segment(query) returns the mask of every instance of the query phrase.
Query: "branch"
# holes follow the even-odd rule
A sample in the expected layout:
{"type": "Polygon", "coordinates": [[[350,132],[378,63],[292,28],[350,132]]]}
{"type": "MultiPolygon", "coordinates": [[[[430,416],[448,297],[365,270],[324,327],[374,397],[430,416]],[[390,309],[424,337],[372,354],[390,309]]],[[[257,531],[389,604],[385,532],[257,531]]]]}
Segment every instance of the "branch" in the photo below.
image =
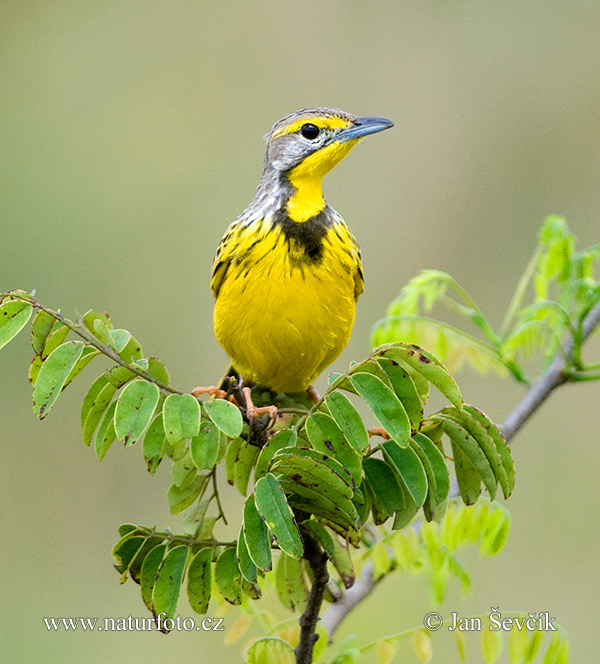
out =
{"type": "Polygon", "coordinates": [[[327,583],[329,579],[327,564],[328,559],[325,553],[311,537],[305,537],[305,557],[313,572],[312,584],[306,607],[299,621],[301,629],[299,643],[295,650],[296,664],[311,664],[313,660],[313,652],[314,646],[319,637],[316,633],[316,629],[327,583]]]}
{"type": "MultiPolygon", "coordinates": [[[[532,384],[523,398],[507,417],[502,426],[502,432],[508,443],[516,433],[551,393],[556,388],[569,380],[569,375],[566,369],[566,358],[571,358],[574,350],[574,338],[570,335],[564,346],[564,354],[557,354],[545,373],[532,384]]],[[[581,344],[586,340],[600,323],[600,301],[591,310],[586,317],[582,325],[581,344]]]]}
{"type": "Polygon", "coordinates": [[[34,308],[45,312],[67,327],[85,341],[89,345],[95,348],[114,362],[149,382],[157,385],[161,391],[166,393],[183,394],[183,393],[167,385],[156,379],[147,372],[135,365],[127,362],[121,358],[119,354],[111,347],[103,343],[97,338],[86,330],[83,325],[75,323],[61,315],[59,312],[43,305],[34,299],[32,295],[8,291],[8,293],[0,293],[0,301],[5,297],[11,297],[29,303],[34,308]]]}
{"type": "MultiPolygon", "coordinates": [[[[509,414],[502,425],[501,430],[507,442],[511,440],[519,430],[551,393],[555,389],[569,380],[569,374],[566,370],[566,358],[572,358],[575,343],[573,337],[569,336],[564,345],[564,351],[558,354],[544,373],[530,387],[523,398],[509,414]]],[[[322,621],[328,632],[328,637],[331,642],[335,632],[349,613],[374,590],[379,580],[373,579],[373,566],[370,561],[363,568],[361,578],[356,581],[354,585],[343,594],[339,600],[329,606],[322,617],[322,621]]],[[[600,301],[590,311],[583,322],[581,336],[581,344],[585,341],[600,324],[600,301]]],[[[459,494],[456,485],[454,491],[454,497],[459,494]]]]}

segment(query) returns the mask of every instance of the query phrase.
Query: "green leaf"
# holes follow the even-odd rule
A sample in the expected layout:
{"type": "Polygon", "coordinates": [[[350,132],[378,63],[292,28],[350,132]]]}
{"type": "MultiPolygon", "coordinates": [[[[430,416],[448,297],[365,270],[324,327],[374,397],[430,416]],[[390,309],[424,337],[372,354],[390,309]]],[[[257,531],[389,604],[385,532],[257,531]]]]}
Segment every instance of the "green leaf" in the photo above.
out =
{"type": "Polygon", "coordinates": [[[109,332],[109,345],[115,350],[119,353],[125,348],[132,336],[130,332],[124,329],[110,329],[109,332]]]}
{"type": "Polygon", "coordinates": [[[306,578],[301,561],[282,553],[279,559],[276,570],[275,581],[278,596],[283,605],[294,612],[300,612],[304,610],[309,593],[306,578]]]}
{"type": "MultiPolygon", "coordinates": [[[[152,596],[153,614],[156,619],[162,613],[171,618],[175,616],[189,549],[184,545],[176,546],[169,550],[159,567],[152,596]]],[[[167,631],[163,624],[161,631],[166,633],[167,631]]]]}
{"type": "Polygon", "coordinates": [[[508,658],[510,663],[522,663],[526,650],[529,638],[529,632],[525,629],[518,629],[514,628],[509,631],[508,640],[508,658]]]}
{"type": "Polygon", "coordinates": [[[357,372],[350,377],[353,385],[372,411],[385,431],[404,448],[410,440],[411,430],[410,422],[405,409],[397,397],[388,386],[383,383],[378,377],[367,373],[357,372]]]}
{"type": "Polygon", "coordinates": [[[101,352],[89,345],[86,345],[81,356],[71,371],[64,384],[63,389],[67,387],[74,379],[91,361],[95,357],[101,352]]]}
{"type": "Polygon", "coordinates": [[[398,477],[411,496],[416,505],[419,507],[423,505],[427,496],[428,486],[426,473],[417,453],[410,447],[402,448],[394,441],[389,440],[382,444],[382,451],[386,460],[391,468],[396,471],[398,477]]]}
{"type": "Polygon", "coordinates": [[[58,397],[71,371],[83,353],[84,343],[80,341],[69,341],[55,349],[48,357],[42,366],[36,381],[33,393],[33,411],[39,419],[43,419],[47,416],[58,397]]]}
{"type": "MultiPolygon", "coordinates": [[[[143,357],[143,351],[141,345],[134,336],[128,333],[130,335],[126,344],[119,353],[119,356],[126,362],[130,363],[134,362],[144,370],[147,370],[146,360],[143,357]]],[[[117,330],[113,330],[110,335],[114,340],[114,334],[117,330]]]]}
{"type": "Polygon", "coordinates": [[[419,346],[399,342],[379,350],[383,356],[409,366],[418,372],[448,398],[450,402],[458,408],[462,409],[462,395],[457,384],[439,360],[419,346]]]}
{"type": "Polygon", "coordinates": [[[412,439],[411,448],[417,453],[426,473],[428,481],[428,495],[424,507],[425,516],[428,520],[440,518],[445,511],[450,487],[450,481],[448,469],[443,455],[429,437],[421,433],[416,433],[412,439]]]}
{"type": "Polygon", "coordinates": [[[257,446],[251,445],[248,441],[244,441],[238,450],[236,457],[234,468],[234,484],[242,495],[246,495],[250,475],[259,454],[260,450],[257,446]]]}
{"type": "Polygon", "coordinates": [[[349,442],[336,422],[332,417],[324,413],[317,412],[309,416],[305,425],[308,438],[311,444],[315,449],[336,458],[352,476],[356,485],[360,484],[361,478],[361,457],[349,442]]]}
{"type": "Polygon", "coordinates": [[[252,644],[248,651],[246,660],[247,664],[294,664],[295,660],[295,652],[293,647],[286,641],[278,637],[263,637],[252,644]]]}
{"type": "Polygon", "coordinates": [[[382,358],[378,360],[379,365],[383,368],[395,393],[403,405],[409,418],[412,431],[415,432],[419,430],[423,416],[423,411],[421,399],[413,381],[407,371],[394,360],[382,358]]]}
{"type": "Polygon", "coordinates": [[[109,315],[105,312],[97,312],[92,310],[88,310],[84,315],[82,319],[83,322],[90,332],[94,333],[94,322],[98,320],[102,321],[108,329],[112,329],[113,325],[109,315]]]}
{"type": "Polygon", "coordinates": [[[110,384],[104,375],[101,375],[91,386],[83,402],[81,414],[83,440],[86,445],[90,444],[93,438],[95,432],[105,412],[109,406],[116,391],[116,387],[110,384]]]}
{"type": "Polygon", "coordinates": [[[95,448],[96,454],[99,460],[103,459],[106,453],[112,444],[117,439],[114,423],[114,415],[116,407],[116,401],[110,405],[103,418],[98,429],[95,441],[95,448]]]}
{"type": "Polygon", "coordinates": [[[140,580],[142,599],[147,608],[151,611],[153,610],[152,598],[158,570],[166,552],[166,544],[159,544],[150,551],[145,558],[141,567],[140,580]]]}
{"type": "Polygon", "coordinates": [[[279,450],[272,460],[270,470],[287,476],[319,492],[334,501],[341,497],[348,499],[352,499],[354,483],[352,477],[340,462],[324,453],[306,448],[295,447],[279,450]]]}
{"type": "Polygon", "coordinates": [[[169,385],[169,381],[170,379],[168,371],[165,365],[162,361],[155,357],[148,357],[148,367],[147,372],[156,380],[160,382],[165,385],[169,385]]]}
{"type": "Polygon", "coordinates": [[[31,332],[31,340],[33,349],[36,355],[41,356],[48,336],[55,322],[55,318],[45,311],[41,310],[36,313],[36,314],[33,320],[31,332]]]}
{"type": "Polygon", "coordinates": [[[198,435],[200,423],[200,405],[196,398],[189,394],[171,394],[166,398],[163,408],[163,414],[165,433],[168,441],[173,444],[184,438],[191,438],[198,435]]]}
{"type": "Polygon", "coordinates": [[[404,504],[402,508],[396,511],[394,517],[394,521],[392,525],[392,530],[397,530],[405,528],[413,519],[417,513],[419,508],[403,483],[401,481],[400,486],[402,492],[404,504]]]}
{"type": "Polygon", "coordinates": [[[208,474],[198,474],[192,482],[181,487],[172,484],[168,491],[168,501],[171,513],[176,515],[191,506],[200,494],[208,478],[208,474]]]}
{"type": "Polygon", "coordinates": [[[455,443],[451,441],[452,450],[454,461],[456,477],[458,483],[461,496],[465,504],[470,505],[475,503],[481,494],[481,477],[477,470],[472,464],[467,457],[455,443]]]}
{"type": "Polygon", "coordinates": [[[283,490],[290,495],[288,501],[292,506],[314,515],[325,518],[345,531],[356,528],[358,524],[358,515],[352,499],[354,480],[339,462],[323,453],[311,449],[294,447],[281,449],[272,459],[272,470],[280,475],[278,480],[283,490]]]}
{"type": "Polygon", "coordinates": [[[133,532],[133,531],[139,529],[137,528],[139,527],[134,524],[129,523],[125,523],[120,525],[118,530],[120,538],[125,536],[127,534],[133,532]]]}
{"type": "Polygon", "coordinates": [[[235,466],[238,453],[245,440],[239,437],[230,441],[227,447],[225,458],[225,464],[227,481],[230,485],[234,485],[235,473],[235,466]]]}
{"type": "Polygon", "coordinates": [[[535,659],[544,638],[544,632],[540,630],[535,630],[529,634],[531,634],[528,645],[526,650],[525,657],[523,664],[531,664],[535,659]]]}
{"type": "Polygon", "coordinates": [[[264,477],[258,480],[255,487],[256,508],[264,519],[280,547],[287,554],[298,559],[302,557],[304,549],[300,535],[291,510],[281,488],[273,474],[269,473],[264,477]]]}
{"type": "Polygon", "coordinates": [[[144,436],[143,447],[143,453],[147,466],[148,470],[151,474],[155,473],[164,453],[166,444],[166,436],[164,431],[164,427],[162,413],[158,413],[154,418],[150,424],[144,436]]]}
{"type": "Polygon", "coordinates": [[[217,561],[215,569],[215,575],[216,583],[220,593],[227,602],[234,605],[240,605],[242,600],[241,576],[234,547],[227,547],[220,555],[217,561]]]}
{"type": "Polygon", "coordinates": [[[451,441],[453,449],[458,448],[464,455],[475,469],[481,478],[492,499],[495,497],[497,482],[489,462],[486,456],[476,440],[469,433],[464,427],[448,417],[443,417],[443,425],[444,431],[449,437],[451,441]]]}
{"type": "Polygon", "coordinates": [[[110,331],[113,325],[109,326],[103,319],[94,319],[92,327],[93,327],[92,332],[100,341],[102,344],[113,347],[111,343],[110,331]]]}
{"type": "Polygon", "coordinates": [[[137,375],[129,369],[120,365],[116,365],[108,370],[104,374],[109,382],[117,388],[120,388],[130,381],[136,378],[137,375]]]}
{"type": "Polygon", "coordinates": [[[271,539],[268,529],[264,520],[256,508],[254,495],[250,494],[246,500],[244,507],[243,518],[243,532],[247,549],[249,556],[255,565],[262,571],[268,571],[272,568],[271,549],[271,539]]]}
{"type": "Polygon", "coordinates": [[[395,474],[392,470],[383,460],[374,457],[370,457],[364,460],[363,465],[366,480],[373,497],[374,504],[374,508],[373,512],[376,525],[382,523],[395,512],[403,508],[402,492],[400,488],[395,474]]]}
{"type": "Polygon", "coordinates": [[[28,376],[30,382],[34,387],[40,370],[43,363],[41,356],[35,354],[34,356],[29,369],[28,376]]]}
{"type": "Polygon", "coordinates": [[[368,449],[369,443],[368,433],[360,415],[346,396],[341,392],[336,390],[325,396],[326,406],[346,438],[350,443],[358,454],[362,455],[368,449]]]}
{"type": "Polygon", "coordinates": [[[289,494],[288,503],[295,509],[314,515],[348,540],[355,544],[354,536],[359,534],[357,528],[360,522],[356,508],[352,501],[342,497],[336,502],[322,496],[319,492],[289,478],[280,476],[279,481],[283,489],[289,494]]]}
{"type": "Polygon", "coordinates": [[[125,387],[119,396],[115,414],[115,428],[118,438],[128,445],[135,443],[143,434],[151,420],[160,396],[159,388],[155,384],[140,380],[134,380],[125,387]]]}
{"type": "Polygon", "coordinates": [[[135,556],[129,565],[129,573],[134,582],[141,584],[141,569],[146,557],[156,546],[162,542],[164,538],[161,536],[155,535],[157,536],[146,536],[144,543],[135,556]]]}
{"type": "Polygon", "coordinates": [[[187,576],[187,595],[191,607],[196,613],[203,614],[207,612],[210,600],[212,588],[212,565],[213,549],[206,547],[196,553],[188,569],[187,576]]]}
{"type": "Polygon", "coordinates": [[[189,485],[195,477],[197,472],[197,469],[191,458],[191,453],[189,449],[187,449],[186,454],[181,458],[172,464],[171,471],[174,485],[180,488],[183,488],[189,485]]]}
{"type": "Polygon", "coordinates": [[[500,475],[498,476],[505,498],[508,498],[514,487],[514,466],[511,454],[506,442],[502,435],[494,423],[481,411],[473,406],[465,405],[465,410],[484,427],[484,428],[491,437],[499,454],[506,478],[500,475]]]}
{"type": "MultiPolygon", "coordinates": [[[[494,493],[496,486],[496,482],[499,482],[503,488],[503,492],[509,492],[509,482],[507,473],[504,467],[502,458],[496,445],[494,440],[487,429],[481,424],[479,420],[474,418],[470,411],[465,408],[460,412],[451,407],[442,410],[440,414],[454,422],[470,435],[477,445],[480,447],[486,458],[494,476],[494,493]]],[[[494,426],[490,421],[489,426],[494,426]]],[[[500,436],[499,431],[496,435],[500,436]]]]}
{"type": "Polygon", "coordinates": [[[495,664],[502,654],[503,644],[503,639],[502,632],[497,630],[491,631],[489,623],[482,628],[481,638],[482,652],[486,664],[495,664]]]}
{"type": "Polygon", "coordinates": [[[209,470],[213,468],[219,459],[220,447],[220,432],[216,425],[210,420],[206,418],[202,418],[199,429],[198,434],[192,438],[190,446],[192,458],[198,469],[203,470],[205,469],[209,470]]]}
{"type": "Polygon", "coordinates": [[[125,534],[114,546],[112,550],[112,556],[116,559],[118,567],[126,568],[140,549],[144,542],[145,539],[136,529],[125,534]]]}
{"type": "Polygon", "coordinates": [[[243,427],[243,419],[239,408],[232,403],[223,399],[214,399],[216,400],[206,402],[203,404],[209,417],[217,426],[221,430],[230,438],[236,438],[241,434],[243,427]]]}
{"type": "Polygon", "coordinates": [[[69,332],[69,328],[63,323],[57,320],[55,321],[50,333],[47,338],[42,353],[42,359],[46,358],[57,348],[64,342],[69,332]]]}
{"type": "Polygon", "coordinates": [[[372,335],[372,343],[373,347],[400,341],[418,344],[431,350],[446,366],[448,370],[454,372],[460,370],[466,362],[482,374],[492,369],[500,375],[506,375],[507,369],[497,351],[474,336],[444,322],[423,315],[402,313],[394,316],[388,316],[375,323],[372,335]]]}
{"type": "Polygon", "coordinates": [[[268,471],[269,464],[273,456],[281,449],[295,446],[297,442],[297,434],[295,430],[288,429],[277,432],[270,438],[265,446],[261,450],[255,467],[254,476],[255,482],[266,474],[268,471]]]}
{"type": "Polygon", "coordinates": [[[239,568],[243,578],[245,578],[249,583],[254,584],[257,582],[258,576],[258,571],[256,566],[249,555],[243,529],[244,528],[240,528],[237,544],[236,552],[239,568]]]}

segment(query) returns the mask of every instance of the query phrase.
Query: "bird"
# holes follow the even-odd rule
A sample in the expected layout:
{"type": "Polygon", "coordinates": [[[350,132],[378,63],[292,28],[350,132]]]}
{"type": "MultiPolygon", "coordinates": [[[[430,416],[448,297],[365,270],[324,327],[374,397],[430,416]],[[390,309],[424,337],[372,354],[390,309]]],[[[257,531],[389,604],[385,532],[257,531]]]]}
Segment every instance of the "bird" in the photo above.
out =
{"type": "Polygon", "coordinates": [[[322,191],[322,180],[352,149],[363,137],[393,127],[392,121],[379,117],[359,117],[337,109],[321,107],[303,109],[289,114],[277,121],[265,137],[267,145],[262,174],[256,192],[249,205],[230,225],[217,248],[212,270],[211,287],[215,299],[214,328],[216,338],[231,360],[244,385],[257,384],[280,393],[297,393],[311,390],[313,381],[334,361],[348,343],[354,322],[356,302],[363,291],[364,280],[360,249],[352,233],[338,212],[325,202],[322,191]]]}

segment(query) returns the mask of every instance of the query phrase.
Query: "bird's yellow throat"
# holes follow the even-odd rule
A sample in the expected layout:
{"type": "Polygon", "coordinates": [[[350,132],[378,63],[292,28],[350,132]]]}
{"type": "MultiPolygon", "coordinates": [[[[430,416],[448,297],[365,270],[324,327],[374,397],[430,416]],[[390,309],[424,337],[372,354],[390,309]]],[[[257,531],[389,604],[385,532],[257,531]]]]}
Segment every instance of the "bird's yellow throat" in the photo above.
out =
{"type": "Polygon", "coordinates": [[[296,190],[289,199],[287,203],[287,211],[291,220],[298,222],[304,222],[315,216],[325,208],[325,202],[322,192],[322,181],[325,175],[332,169],[348,154],[358,141],[358,139],[344,142],[335,141],[305,159],[289,173],[288,178],[291,185],[296,190]]]}

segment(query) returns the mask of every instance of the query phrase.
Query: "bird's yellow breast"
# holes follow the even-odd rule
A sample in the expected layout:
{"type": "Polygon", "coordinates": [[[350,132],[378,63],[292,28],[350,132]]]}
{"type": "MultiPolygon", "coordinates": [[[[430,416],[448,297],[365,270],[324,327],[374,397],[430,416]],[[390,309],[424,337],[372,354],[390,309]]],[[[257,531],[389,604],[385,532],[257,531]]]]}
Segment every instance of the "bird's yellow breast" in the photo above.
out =
{"type": "Polygon", "coordinates": [[[232,359],[235,367],[246,379],[282,392],[298,392],[304,390],[339,354],[349,341],[355,314],[355,302],[362,289],[362,276],[359,253],[355,242],[343,221],[321,229],[315,238],[305,238],[300,231],[296,234],[283,226],[262,220],[245,227],[233,227],[225,246],[215,265],[213,286],[217,299],[215,310],[215,332],[218,340],[232,359]]]}

